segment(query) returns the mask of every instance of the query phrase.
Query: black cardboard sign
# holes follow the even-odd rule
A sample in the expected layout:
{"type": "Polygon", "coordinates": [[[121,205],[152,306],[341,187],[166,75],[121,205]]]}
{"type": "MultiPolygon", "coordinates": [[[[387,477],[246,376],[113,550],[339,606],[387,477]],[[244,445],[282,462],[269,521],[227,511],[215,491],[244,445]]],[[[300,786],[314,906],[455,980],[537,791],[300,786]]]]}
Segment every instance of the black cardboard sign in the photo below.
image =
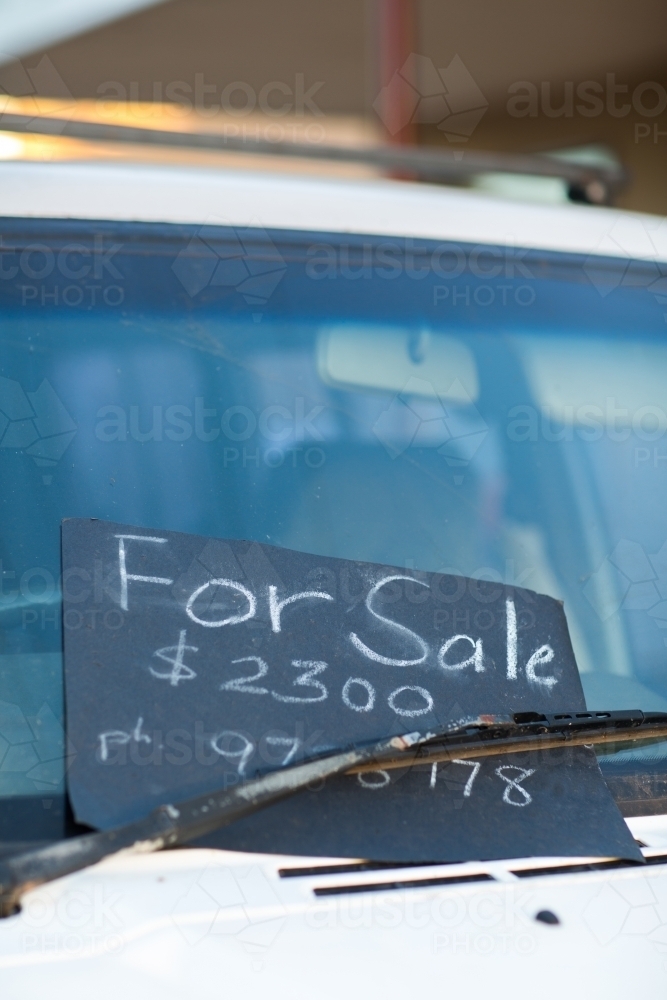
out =
{"type": "MultiPolygon", "coordinates": [[[[76,752],[69,774],[70,797],[78,820],[103,829],[141,816],[156,804],[200,795],[321,752],[405,732],[430,731],[488,712],[584,710],[585,704],[561,603],[549,597],[493,583],[318,556],[245,541],[211,539],[82,519],[63,521],[64,636],[68,733],[76,752]]],[[[465,851],[466,836],[450,836],[432,816],[448,814],[446,781],[422,789],[417,769],[374,790],[355,778],[345,778],[253,818],[219,836],[258,841],[269,847],[271,816],[292,817],[275,843],[298,854],[312,849],[317,838],[298,835],[318,825],[307,811],[336,818],[338,836],[326,841],[340,855],[386,856],[390,841],[360,835],[373,827],[369,816],[409,804],[411,834],[393,845],[392,854],[403,859],[414,849],[434,860],[465,851]]],[[[511,757],[478,768],[465,800],[467,821],[481,808],[491,857],[496,821],[525,829],[530,842],[532,804],[544,781],[531,763],[517,765],[532,774],[522,777],[511,757]]],[[[588,769],[608,806],[606,820],[621,821],[599,773],[582,754],[567,773],[588,769]]],[[[468,782],[475,767],[459,765],[468,782]]]]}

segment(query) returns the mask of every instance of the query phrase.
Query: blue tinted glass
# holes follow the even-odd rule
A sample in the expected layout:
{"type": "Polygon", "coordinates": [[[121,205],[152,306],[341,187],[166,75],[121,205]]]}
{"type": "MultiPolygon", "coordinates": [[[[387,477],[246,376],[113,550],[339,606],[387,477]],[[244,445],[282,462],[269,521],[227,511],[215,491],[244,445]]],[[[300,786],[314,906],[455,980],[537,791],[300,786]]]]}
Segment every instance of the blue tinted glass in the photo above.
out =
{"type": "MultiPolygon", "coordinates": [[[[659,275],[646,266],[516,250],[394,240],[194,227],[5,220],[0,269],[1,324],[0,439],[2,591],[0,595],[0,793],[7,800],[0,840],[58,835],[64,821],[59,529],[62,517],[97,517],[141,526],[257,540],[317,553],[513,583],[563,598],[590,708],[667,708],[667,505],[667,339],[659,275]]],[[[440,629],[485,628],[482,604],[478,622],[453,622],[446,605],[438,612],[440,629]]],[[[64,627],[114,629],[118,624],[72,614],[64,627]]],[[[102,581],[70,580],[70,592],[102,581]]]]}

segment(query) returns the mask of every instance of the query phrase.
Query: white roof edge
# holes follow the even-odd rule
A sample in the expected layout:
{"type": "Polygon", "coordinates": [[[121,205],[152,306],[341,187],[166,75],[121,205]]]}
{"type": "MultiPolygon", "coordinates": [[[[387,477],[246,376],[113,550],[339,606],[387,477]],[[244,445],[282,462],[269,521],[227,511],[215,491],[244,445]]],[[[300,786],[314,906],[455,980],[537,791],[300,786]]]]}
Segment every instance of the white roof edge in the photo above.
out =
{"type": "Polygon", "coordinates": [[[52,218],[256,226],[263,228],[447,240],[477,244],[510,245],[526,248],[667,262],[667,218],[598,207],[571,205],[542,205],[511,202],[464,190],[387,180],[338,180],[259,172],[102,163],[52,163],[11,161],[0,164],[0,217],[52,218]]]}

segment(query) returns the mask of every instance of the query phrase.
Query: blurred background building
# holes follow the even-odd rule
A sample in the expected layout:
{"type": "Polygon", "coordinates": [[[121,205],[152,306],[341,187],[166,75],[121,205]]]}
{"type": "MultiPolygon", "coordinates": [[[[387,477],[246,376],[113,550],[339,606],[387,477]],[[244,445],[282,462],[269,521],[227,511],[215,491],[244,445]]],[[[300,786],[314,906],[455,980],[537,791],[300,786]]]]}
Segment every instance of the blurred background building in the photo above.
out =
{"type": "MultiPolygon", "coordinates": [[[[615,202],[622,207],[667,214],[667,3],[663,0],[569,0],[537,4],[529,0],[305,0],[96,0],[0,0],[0,89],[4,109],[195,130],[228,130],[229,134],[353,144],[403,143],[454,148],[559,154],[599,162],[621,161],[632,178],[615,202]]],[[[252,157],[217,153],[116,149],[60,137],[21,137],[0,131],[0,156],[61,157],[101,155],[255,165],[252,157]]],[[[477,185],[503,194],[559,200],[563,195],[556,182],[541,182],[531,195],[529,181],[494,176],[478,179],[477,185]]],[[[333,168],[313,163],[304,168],[319,172],[333,168]]],[[[345,167],[350,174],[369,173],[369,168],[345,167]]]]}

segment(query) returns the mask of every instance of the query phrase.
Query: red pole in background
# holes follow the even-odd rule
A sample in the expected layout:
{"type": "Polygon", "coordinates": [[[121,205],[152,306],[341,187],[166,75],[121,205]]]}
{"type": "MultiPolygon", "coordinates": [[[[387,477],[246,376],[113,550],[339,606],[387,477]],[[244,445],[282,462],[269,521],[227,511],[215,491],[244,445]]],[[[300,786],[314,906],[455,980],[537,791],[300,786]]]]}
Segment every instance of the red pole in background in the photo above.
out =
{"type": "Polygon", "coordinates": [[[376,0],[377,10],[376,14],[378,39],[379,93],[373,105],[383,124],[387,141],[392,144],[403,145],[414,145],[417,141],[417,126],[412,120],[416,105],[414,91],[399,73],[409,56],[415,51],[416,35],[416,0],[376,0]]]}

